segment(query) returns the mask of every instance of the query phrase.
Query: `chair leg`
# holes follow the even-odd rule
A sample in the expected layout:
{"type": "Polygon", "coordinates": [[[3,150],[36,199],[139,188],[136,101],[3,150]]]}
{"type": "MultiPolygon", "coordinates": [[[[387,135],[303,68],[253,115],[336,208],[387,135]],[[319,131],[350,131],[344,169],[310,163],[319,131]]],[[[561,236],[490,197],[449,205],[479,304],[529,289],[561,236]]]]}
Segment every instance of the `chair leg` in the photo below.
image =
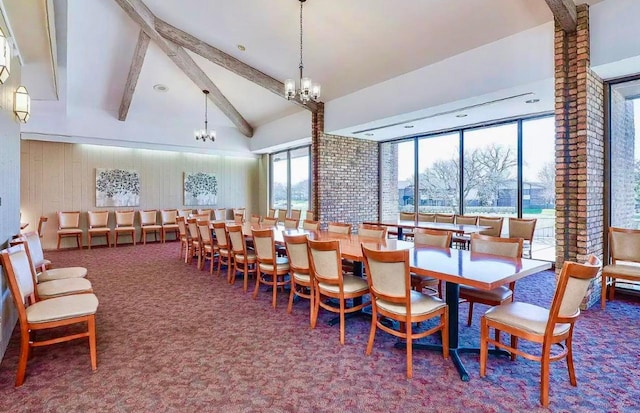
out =
{"type": "Polygon", "coordinates": [[[473,312],[473,304],[475,304],[471,301],[469,301],[469,308],[468,313],[467,326],[471,326],[472,322],[473,312]]]}
{"type": "Polygon", "coordinates": [[[253,299],[255,300],[259,291],[259,287],[261,278],[261,274],[259,269],[256,276],[256,283],[253,294],[253,299]]]}
{"type": "Polygon", "coordinates": [[[541,379],[540,400],[543,407],[548,407],[549,401],[549,383],[550,347],[550,343],[546,342],[543,344],[543,348],[541,360],[541,379]]]}
{"type": "Polygon", "coordinates": [[[449,355],[449,329],[448,325],[449,321],[448,307],[443,312],[441,316],[441,321],[442,327],[441,334],[442,338],[441,339],[442,343],[443,357],[444,359],[448,359],[449,355]]]}
{"type": "MultiPolygon", "coordinates": [[[[516,349],[517,349],[518,345],[518,337],[514,335],[511,335],[511,340],[510,344],[511,348],[516,349]]],[[[515,352],[511,352],[511,361],[515,361],[517,357],[517,355],[515,352]]]]}
{"type": "Polygon", "coordinates": [[[316,284],[314,288],[315,292],[314,293],[315,295],[311,317],[311,329],[315,329],[317,323],[317,319],[319,311],[320,294],[316,284]]]}
{"type": "Polygon", "coordinates": [[[57,245],[57,250],[60,250],[61,238],[60,234],[59,236],[58,234],[57,245]]]}
{"type": "Polygon", "coordinates": [[[340,299],[340,344],[344,346],[345,338],[345,299],[341,298],[340,299]]]}
{"type": "Polygon", "coordinates": [[[378,318],[377,313],[377,309],[375,305],[376,304],[372,304],[371,309],[372,309],[371,324],[369,338],[366,350],[365,351],[365,355],[370,355],[372,352],[376,332],[377,328],[377,320],[378,318]]]}
{"type": "Polygon", "coordinates": [[[601,309],[605,310],[606,306],[606,302],[607,286],[607,277],[603,274],[601,277],[601,309]]]}
{"type": "MultiPolygon", "coordinates": [[[[293,301],[295,293],[295,288],[296,288],[294,280],[293,282],[292,280],[291,285],[289,297],[287,311],[287,313],[291,314],[292,312],[293,301]]],[[[293,281],[293,274],[290,275],[290,276],[293,281]]]]}
{"type": "Polygon", "coordinates": [[[95,315],[91,315],[88,319],[88,326],[89,340],[90,354],[92,370],[95,371],[97,368],[97,357],[96,334],[96,330],[95,315]]]}
{"type": "Polygon", "coordinates": [[[276,309],[277,301],[277,285],[278,275],[276,271],[273,272],[272,279],[273,286],[272,295],[272,307],[276,309]]]}
{"type": "Polygon", "coordinates": [[[26,374],[27,361],[29,357],[30,350],[29,341],[29,332],[21,332],[21,340],[19,361],[18,366],[16,378],[15,387],[21,386],[24,382],[26,374]]]}
{"type": "Polygon", "coordinates": [[[248,282],[249,266],[253,264],[251,264],[247,262],[245,262],[243,270],[243,292],[246,293],[248,289],[248,282]]]}
{"type": "Polygon", "coordinates": [[[407,374],[407,378],[412,378],[412,324],[409,320],[406,324],[406,352],[407,374]]]}
{"type": "Polygon", "coordinates": [[[572,331],[571,331],[566,341],[567,354],[566,357],[567,364],[570,380],[571,386],[577,386],[577,381],[574,367],[572,351],[572,331]]]}
{"type": "Polygon", "coordinates": [[[315,306],[315,293],[312,283],[310,287],[309,286],[310,306],[310,326],[313,321],[313,313],[315,306]]]}
{"type": "Polygon", "coordinates": [[[480,353],[480,377],[485,377],[486,373],[486,369],[488,354],[488,345],[487,341],[489,334],[489,330],[487,322],[484,316],[481,319],[481,330],[480,353]]]}
{"type": "Polygon", "coordinates": [[[90,232],[88,235],[88,249],[91,250],[92,242],[92,236],[90,232]]]}

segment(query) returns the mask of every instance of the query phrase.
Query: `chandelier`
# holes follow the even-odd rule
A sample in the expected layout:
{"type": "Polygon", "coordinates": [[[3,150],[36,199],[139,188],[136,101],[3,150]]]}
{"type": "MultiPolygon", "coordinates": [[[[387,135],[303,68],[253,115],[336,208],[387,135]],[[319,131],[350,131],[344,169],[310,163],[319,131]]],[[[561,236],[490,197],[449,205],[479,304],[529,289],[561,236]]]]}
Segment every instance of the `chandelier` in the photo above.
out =
{"type": "Polygon", "coordinates": [[[310,78],[303,76],[303,3],[307,0],[299,0],[300,4],[300,58],[299,69],[300,87],[297,91],[294,79],[288,79],[284,81],[285,91],[285,97],[289,100],[294,99],[297,93],[304,104],[310,100],[319,101],[321,90],[321,86],[318,84],[314,84],[310,78]]]}
{"type": "Polygon", "coordinates": [[[201,140],[205,142],[209,140],[214,143],[216,136],[216,131],[208,129],[207,106],[208,97],[209,91],[204,89],[203,92],[205,99],[204,125],[204,129],[195,129],[194,134],[196,141],[201,140]]]}

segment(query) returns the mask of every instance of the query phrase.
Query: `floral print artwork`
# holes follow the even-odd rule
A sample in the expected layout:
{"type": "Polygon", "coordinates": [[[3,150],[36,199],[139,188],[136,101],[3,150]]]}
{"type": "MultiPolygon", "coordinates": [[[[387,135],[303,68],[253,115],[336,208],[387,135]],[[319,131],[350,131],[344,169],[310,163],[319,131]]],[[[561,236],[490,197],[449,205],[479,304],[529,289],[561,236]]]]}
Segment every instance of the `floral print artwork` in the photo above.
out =
{"type": "Polygon", "coordinates": [[[96,207],[103,207],[139,206],[140,184],[140,177],[137,171],[133,170],[114,169],[96,168],[96,207]]]}
{"type": "Polygon", "coordinates": [[[217,180],[216,175],[212,173],[195,172],[185,172],[184,177],[184,205],[192,206],[215,206],[217,203],[217,180]]]}

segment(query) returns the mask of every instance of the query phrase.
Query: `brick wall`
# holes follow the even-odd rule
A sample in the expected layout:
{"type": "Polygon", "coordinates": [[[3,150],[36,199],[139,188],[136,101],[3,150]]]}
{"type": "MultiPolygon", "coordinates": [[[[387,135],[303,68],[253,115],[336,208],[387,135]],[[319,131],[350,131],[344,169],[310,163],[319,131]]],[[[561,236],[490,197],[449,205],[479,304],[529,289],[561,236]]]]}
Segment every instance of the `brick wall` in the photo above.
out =
{"type": "Polygon", "coordinates": [[[382,172],[380,178],[380,210],[381,220],[396,220],[398,216],[399,193],[398,195],[398,148],[397,144],[388,142],[380,145],[380,166],[382,172]]]}
{"type": "MultiPolygon", "coordinates": [[[[556,179],[556,263],[558,272],[565,260],[582,262],[590,253],[602,258],[603,254],[604,212],[603,206],[604,148],[604,94],[603,81],[590,69],[589,6],[584,4],[577,7],[578,15],[578,26],[575,33],[565,33],[556,22],[554,47],[555,53],[556,179]]],[[[599,300],[599,279],[595,279],[582,304],[586,308],[599,300]]]]}
{"type": "Polygon", "coordinates": [[[635,157],[634,148],[635,137],[634,122],[633,102],[628,100],[612,87],[611,94],[611,111],[610,115],[611,137],[610,153],[611,157],[611,212],[611,226],[630,228],[634,228],[633,218],[635,209],[634,182],[634,174],[629,172],[634,170],[634,161],[635,157]]]}

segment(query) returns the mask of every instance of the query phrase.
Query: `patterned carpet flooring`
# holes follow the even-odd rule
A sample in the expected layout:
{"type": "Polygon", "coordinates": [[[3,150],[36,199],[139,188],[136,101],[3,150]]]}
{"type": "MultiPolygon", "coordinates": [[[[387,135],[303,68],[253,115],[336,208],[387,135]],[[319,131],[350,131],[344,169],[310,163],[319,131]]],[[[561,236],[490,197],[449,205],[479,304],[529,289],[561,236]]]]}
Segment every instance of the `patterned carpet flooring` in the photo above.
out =
{"type": "MultiPolygon", "coordinates": [[[[414,352],[414,379],[405,377],[405,350],[394,349],[395,338],[378,331],[372,356],[364,356],[370,323],[365,319],[347,320],[346,345],[340,346],[338,327],[326,324],[333,315],[323,311],[316,330],[308,329],[308,301],[297,301],[292,315],[286,313],[286,295],[279,292],[277,309],[271,307],[270,294],[263,290],[255,301],[242,291],[241,282],[229,287],[225,280],[177,260],[178,243],[52,252],[45,254],[58,267],[79,265],[87,267],[100,305],[97,317],[98,339],[98,371],[91,372],[86,339],[36,349],[28,364],[26,383],[20,388],[13,388],[17,363],[19,331],[17,327],[0,367],[0,411],[5,412],[152,412],[497,412],[548,411],[539,406],[539,364],[519,358],[515,363],[500,357],[489,357],[488,376],[480,379],[478,355],[462,355],[472,380],[462,383],[452,363],[437,353],[414,352]]],[[[631,412],[640,410],[640,300],[621,296],[603,311],[595,307],[583,313],[574,336],[575,359],[578,388],[570,386],[564,360],[551,365],[550,411],[575,412],[631,412]]],[[[516,291],[517,299],[548,306],[553,294],[554,273],[544,272],[519,281],[516,291]]],[[[465,326],[467,306],[462,304],[460,318],[461,344],[479,345],[479,319],[486,307],[478,305],[472,327],[465,326]]]]}

